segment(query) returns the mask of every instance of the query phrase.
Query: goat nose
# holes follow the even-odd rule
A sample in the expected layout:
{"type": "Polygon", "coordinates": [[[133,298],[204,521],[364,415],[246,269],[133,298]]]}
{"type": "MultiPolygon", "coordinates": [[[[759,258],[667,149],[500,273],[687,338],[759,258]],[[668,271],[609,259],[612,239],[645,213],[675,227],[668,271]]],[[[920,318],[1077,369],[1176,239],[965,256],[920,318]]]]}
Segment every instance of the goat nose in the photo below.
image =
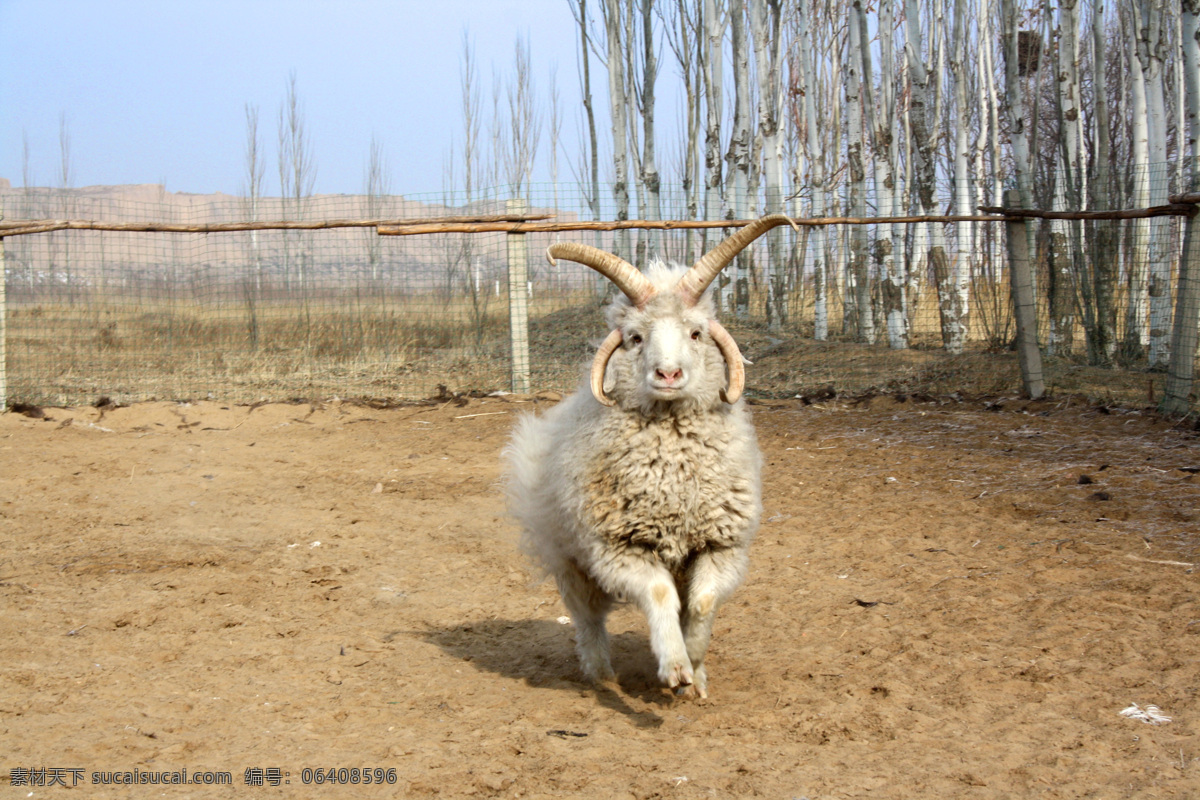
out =
{"type": "Polygon", "coordinates": [[[682,376],[682,369],[677,368],[673,370],[656,369],[656,373],[657,377],[669,385],[679,380],[682,376]]]}

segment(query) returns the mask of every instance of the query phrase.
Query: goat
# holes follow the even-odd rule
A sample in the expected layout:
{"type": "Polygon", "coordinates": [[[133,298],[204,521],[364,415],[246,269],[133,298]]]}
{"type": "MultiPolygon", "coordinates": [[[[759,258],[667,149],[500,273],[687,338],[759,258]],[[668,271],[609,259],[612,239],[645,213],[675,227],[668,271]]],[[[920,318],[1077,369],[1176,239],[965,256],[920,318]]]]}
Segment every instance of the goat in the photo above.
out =
{"type": "Polygon", "coordinates": [[[519,420],[505,454],[509,508],[522,524],[521,548],[553,577],[576,630],[576,646],[584,674],[596,683],[614,679],[605,619],[616,601],[632,602],[645,614],[659,679],[680,695],[707,697],[706,655],[716,612],[742,581],[748,565],[748,550],[761,517],[761,453],[741,396],[744,386],[743,360],[735,341],[718,321],[708,286],[736,254],[769,229],[792,220],[774,214],[755,221],[730,236],[689,269],[652,263],[645,274],[615,255],[579,243],[557,243],[548,248],[548,259],[572,259],[602,273],[623,292],[606,310],[610,332],[591,363],[590,392],[582,389],[542,416],[526,415],[519,420]]]}

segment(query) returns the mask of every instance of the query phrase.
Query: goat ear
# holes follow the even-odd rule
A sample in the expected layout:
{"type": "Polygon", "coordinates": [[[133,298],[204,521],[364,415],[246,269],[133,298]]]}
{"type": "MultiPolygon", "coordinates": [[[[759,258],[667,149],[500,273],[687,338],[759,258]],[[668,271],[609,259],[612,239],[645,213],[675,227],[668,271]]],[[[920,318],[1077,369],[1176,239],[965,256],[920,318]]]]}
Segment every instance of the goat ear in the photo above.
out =
{"type": "Polygon", "coordinates": [[[599,348],[594,358],[590,375],[590,384],[592,392],[597,401],[606,406],[613,407],[616,401],[604,394],[604,379],[608,363],[614,353],[621,345],[623,336],[620,329],[614,329],[608,335],[599,348]]]}

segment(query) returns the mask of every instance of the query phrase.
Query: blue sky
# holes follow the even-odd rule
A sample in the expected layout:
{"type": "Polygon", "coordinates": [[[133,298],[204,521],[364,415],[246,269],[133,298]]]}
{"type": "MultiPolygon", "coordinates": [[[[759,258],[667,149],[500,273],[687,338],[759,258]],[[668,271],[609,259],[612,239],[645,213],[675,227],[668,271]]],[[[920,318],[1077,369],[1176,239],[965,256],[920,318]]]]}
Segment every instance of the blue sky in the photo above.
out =
{"type": "MultiPolygon", "coordinates": [[[[536,90],[544,99],[554,64],[564,117],[562,137],[575,149],[578,101],[576,33],[567,0],[87,0],[0,0],[0,176],[22,185],[23,133],[28,142],[32,185],[60,186],[59,120],[66,116],[73,186],[164,182],[169,191],[242,193],[244,187],[245,103],[260,108],[260,133],[266,153],[266,192],[278,192],[275,163],[277,119],[290,71],[294,70],[314,153],[317,193],[359,193],[372,135],[382,143],[394,193],[436,192],[442,188],[442,167],[450,138],[459,139],[462,41],[464,30],[473,42],[485,110],[490,106],[493,69],[506,78],[513,61],[517,36],[528,36],[536,90]]],[[[564,163],[559,180],[570,180],[564,163]]]]}

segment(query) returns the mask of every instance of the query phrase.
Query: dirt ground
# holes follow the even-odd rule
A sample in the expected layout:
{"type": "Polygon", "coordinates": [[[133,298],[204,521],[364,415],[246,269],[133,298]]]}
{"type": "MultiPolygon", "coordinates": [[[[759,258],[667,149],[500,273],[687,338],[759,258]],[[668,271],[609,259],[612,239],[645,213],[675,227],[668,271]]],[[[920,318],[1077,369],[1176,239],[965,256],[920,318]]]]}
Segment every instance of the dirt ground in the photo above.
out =
{"type": "Polygon", "coordinates": [[[385,409],[334,401],[310,405],[143,404],[125,408],[44,409],[45,417],[0,414],[0,777],[6,797],[341,797],[866,798],[1185,798],[1200,794],[1200,560],[1200,439],[1151,416],[1064,402],[936,403],[881,397],[858,403],[773,401],[754,408],[765,459],[765,514],[748,579],[718,618],[709,664],[711,700],[679,701],[655,684],[643,619],[626,607],[611,620],[620,690],[594,690],[578,675],[570,627],[551,584],[535,580],[520,559],[498,485],[500,452],[517,414],[553,401],[507,397],[385,409]],[[186,771],[189,779],[228,771],[232,786],[104,786],[105,773],[186,771]],[[1158,706],[1171,721],[1151,725],[1118,713],[1134,704],[1158,706]],[[82,791],[34,784],[58,778],[82,791]]]}

